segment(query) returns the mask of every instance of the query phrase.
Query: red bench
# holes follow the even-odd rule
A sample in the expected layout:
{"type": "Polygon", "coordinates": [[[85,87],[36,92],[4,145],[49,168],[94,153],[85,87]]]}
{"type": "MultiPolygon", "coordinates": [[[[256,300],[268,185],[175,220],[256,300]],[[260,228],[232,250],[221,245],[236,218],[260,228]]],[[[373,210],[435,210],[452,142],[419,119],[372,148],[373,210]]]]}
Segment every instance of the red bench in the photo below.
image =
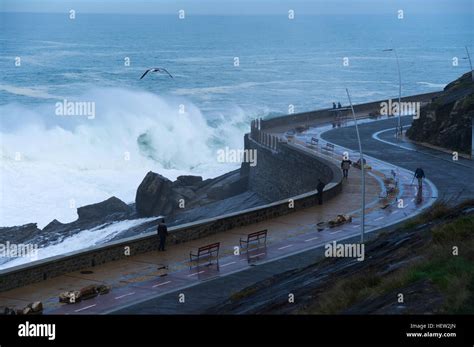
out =
{"type": "Polygon", "coordinates": [[[334,144],[326,143],[326,145],[324,149],[327,151],[335,152],[334,151],[335,147],[334,144]]]}
{"type": "Polygon", "coordinates": [[[218,258],[219,250],[220,246],[220,242],[216,243],[215,243],[204,246],[198,248],[197,253],[190,252],[190,262],[194,261],[199,262],[200,259],[204,258],[208,258],[209,260],[209,264],[211,263],[213,258],[219,259],[218,258]]]}
{"type": "Polygon", "coordinates": [[[311,137],[311,140],[308,142],[306,142],[307,147],[317,147],[319,142],[319,139],[315,138],[316,137],[311,137]]]}
{"type": "Polygon", "coordinates": [[[263,240],[263,243],[266,244],[267,236],[267,229],[266,229],[264,230],[263,230],[251,233],[247,235],[246,239],[240,239],[240,247],[242,247],[242,244],[246,244],[248,246],[252,242],[256,242],[259,244],[260,244],[260,240],[263,240]]]}

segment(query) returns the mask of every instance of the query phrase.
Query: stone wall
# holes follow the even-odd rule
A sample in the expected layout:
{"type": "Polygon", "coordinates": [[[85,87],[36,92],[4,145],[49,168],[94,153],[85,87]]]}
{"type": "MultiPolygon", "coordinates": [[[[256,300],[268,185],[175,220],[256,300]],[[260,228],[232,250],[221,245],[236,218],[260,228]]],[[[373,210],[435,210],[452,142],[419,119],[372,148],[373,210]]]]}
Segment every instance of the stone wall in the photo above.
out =
{"type": "Polygon", "coordinates": [[[341,180],[341,175],[337,167],[333,164],[326,160],[299,149],[287,143],[278,143],[275,150],[266,147],[250,138],[246,134],[246,149],[257,150],[257,165],[253,167],[248,167],[248,188],[270,201],[274,201],[292,197],[315,189],[319,178],[325,183],[333,182],[336,183],[341,180]]]}

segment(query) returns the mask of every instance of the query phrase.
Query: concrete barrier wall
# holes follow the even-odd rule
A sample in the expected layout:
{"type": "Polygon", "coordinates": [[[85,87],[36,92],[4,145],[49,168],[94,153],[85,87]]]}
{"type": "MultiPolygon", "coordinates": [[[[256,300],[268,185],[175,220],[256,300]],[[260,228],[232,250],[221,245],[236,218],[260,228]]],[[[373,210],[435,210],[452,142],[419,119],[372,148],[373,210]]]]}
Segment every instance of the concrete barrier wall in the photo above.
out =
{"type": "MultiPolygon", "coordinates": [[[[267,129],[285,126],[290,124],[303,123],[311,124],[312,122],[319,121],[323,119],[331,120],[335,117],[331,109],[324,109],[315,111],[286,115],[261,121],[261,129],[267,129]]],[[[354,111],[357,113],[380,111],[380,103],[387,101],[387,99],[361,104],[354,105],[354,111]]],[[[433,92],[431,93],[419,94],[417,95],[402,97],[400,101],[408,102],[406,101],[415,102],[426,102],[439,95],[442,92],[433,92]]],[[[399,100],[394,98],[393,101],[397,101],[399,100]]]]}
{"type": "Polygon", "coordinates": [[[274,201],[283,199],[298,195],[315,189],[319,178],[325,183],[333,182],[339,182],[342,178],[339,170],[334,165],[328,161],[310,154],[286,143],[278,143],[277,150],[274,151],[262,145],[251,139],[245,141],[247,149],[257,150],[257,165],[253,167],[249,167],[248,182],[249,189],[257,193],[269,201],[274,201]]]}

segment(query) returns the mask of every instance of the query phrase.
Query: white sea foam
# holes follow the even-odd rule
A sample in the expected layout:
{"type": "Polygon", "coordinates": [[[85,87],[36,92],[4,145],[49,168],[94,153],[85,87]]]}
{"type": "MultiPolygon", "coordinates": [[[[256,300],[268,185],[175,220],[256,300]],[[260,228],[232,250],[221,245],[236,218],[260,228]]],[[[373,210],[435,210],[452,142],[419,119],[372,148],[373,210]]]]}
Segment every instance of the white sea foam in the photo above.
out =
{"type": "Polygon", "coordinates": [[[28,87],[16,87],[16,86],[0,84],[0,91],[4,91],[12,94],[26,96],[34,98],[46,99],[50,99],[59,98],[59,96],[53,95],[49,93],[48,92],[46,87],[26,88],[28,87]]]}
{"type": "Polygon", "coordinates": [[[447,85],[445,84],[434,83],[426,82],[417,82],[417,84],[423,85],[431,88],[440,89],[444,88],[447,85]]]}
{"type": "Polygon", "coordinates": [[[101,201],[114,195],[128,203],[134,201],[137,187],[148,171],[158,172],[173,180],[180,174],[198,174],[206,178],[213,177],[239,167],[235,164],[217,163],[216,150],[225,146],[240,149],[243,145],[243,134],[248,123],[243,113],[232,109],[232,114],[223,114],[216,121],[216,125],[210,126],[198,108],[185,100],[170,97],[166,99],[147,92],[118,89],[96,89],[77,98],[82,101],[94,101],[96,105],[96,119],[81,117],[61,117],[54,114],[54,100],[48,105],[35,109],[14,105],[0,106],[2,116],[0,158],[2,194],[0,198],[0,218],[2,227],[37,222],[41,228],[55,218],[65,223],[77,219],[76,207],[101,201]],[[184,114],[179,113],[180,104],[184,104],[184,114]],[[19,153],[22,160],[17,161],[19,153]]]}
{"type": "Polygon", "coordinates": [[[8,259],[3,259],[4,263],[0,264],[0,269],[6,268],[23,264],[29,262],[79,250],[106,243],[121,232],[133,227],[135,227],[152,220],[157,217],[152,218],[146,218],[116,222],[107,226],[99,226],[95,228],[84,230],[78,233],[64,239],[61,242],[47,246],[42,248],[38,248],[34,258],[30,257],[20,257],[8,259]]]}

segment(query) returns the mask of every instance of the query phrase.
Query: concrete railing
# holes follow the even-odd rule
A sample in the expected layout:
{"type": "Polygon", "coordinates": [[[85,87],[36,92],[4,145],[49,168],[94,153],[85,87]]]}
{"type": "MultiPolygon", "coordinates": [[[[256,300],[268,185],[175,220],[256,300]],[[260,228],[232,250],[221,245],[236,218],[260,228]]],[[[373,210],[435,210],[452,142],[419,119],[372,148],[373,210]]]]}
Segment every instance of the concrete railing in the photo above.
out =
{"type": "MultiPolygon", "coordinates": [[[[334,109],[324,109],[321,110],[285,115],[265,120],[259,120],[259,129],[263,131],[284,126],[301,123],[305,123],[309,125],[314,122],[323,120],[332,121],[334,118],[334,109]]],[[[380,111],[380,103],[387,101],[387,99],[361,104],[354,105],[354,111],[360,114],[380,111]]],[[[421,94],[410,96],[402,97],[401,102],[428,102],[440,94],[442,92],[432,92],[430,93],[421,94]]],[[[349,110],[342,111],[340,112],[345,113],[351,112],[349,110]]],[[[398,99],[393,98],[393,101],[398,101],[398,99]]],[[[366,117],[366,115],[362,115],[362,117],[366,117]]]]}
{"type": "Polygon", "coordinates": [[[249,134],[249,138],[254,141],[265,147],[274,151],[278,151],[278,144],[282,140],[276,136],[261,130],[260,125],[261,119],[251,120],[251,129],[249,134]]]}

